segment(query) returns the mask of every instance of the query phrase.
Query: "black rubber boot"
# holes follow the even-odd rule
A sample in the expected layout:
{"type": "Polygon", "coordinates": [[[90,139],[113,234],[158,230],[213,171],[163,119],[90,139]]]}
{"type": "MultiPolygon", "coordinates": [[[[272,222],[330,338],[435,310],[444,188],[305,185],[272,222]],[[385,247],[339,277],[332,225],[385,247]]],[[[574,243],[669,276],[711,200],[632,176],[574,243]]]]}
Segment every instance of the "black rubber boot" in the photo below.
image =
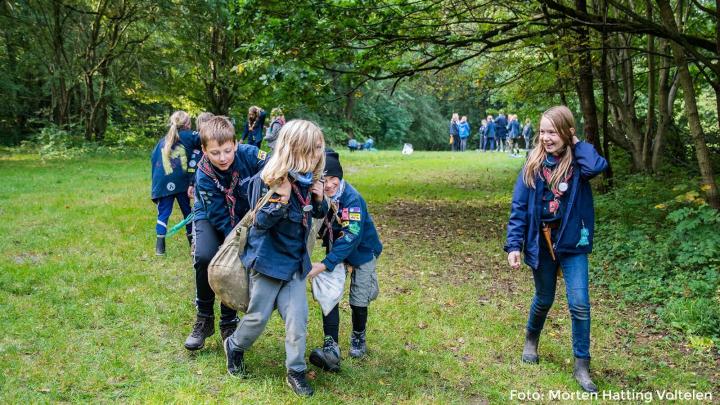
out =
{"type": "Polygon", "coordinates": [[[305,372],[306,371],[298,372],[292,370],[288,370],[286,381],[288,385],[296,394],[300,396],[307,397],[312,396],[314,392],[313,388],[309,385],[306,379],[305,372]]]}
{"type": "Polygon", "coordinates": [[[594,393],[598,392],[597,387],[591,379],[589,367],[590,359],[585,359],[575,358],[574,370],[573,375],[585,392],[594,393]]]}
{"type": "Polygon", "coordinates": [[[366,345],[366,332],[364,331],[361,332],[353,331],[351,336],[350,343],[350,348],[349,352],[350,356],[354,358],[358,358],[362,357],[366,354],[367,350],[366,345]]]}
{"type": "Polygon", "coordinates": [[[240,350],[232,348],[232,344],[229,338],[223,341],[223,346],[226,356],[227,365],[227,369],[229,374],[234,377],[243,378],[247,377],[247,374],[244,361],[244,352],[240,350]]]}
{"type": "Polygon", "coordinates": [[[192,351],[202,349],[204,346],[205,339],[213,335],[215,331],[214,326],[214,317],[209,317],[209,318],[198,315],[192,331],[184,343],[185,348],[192,351]]]}
{"type": "Polygon", "coordinates": [[[159,256],[164,256],[166,251],[165,246],[165,237],[163,236],[158,236],[156,242],[156,255],[159,256]]]}
{"type": "Polygon", "coordinates": [[[522,362],[530,364],[539,364],[538,347],[540,332],[532,332],[526,331],[525,343],[522,355],[522,362]]]}
{"type": "Polygon", "coordinates": [[[331,336],[325,336],[323,347],[314,349],[311,353],[309,359],[312,364],[326,371],[336,372],[340,371],[340,363],[341,359],[339,346],[338,345],[331,336]]]}

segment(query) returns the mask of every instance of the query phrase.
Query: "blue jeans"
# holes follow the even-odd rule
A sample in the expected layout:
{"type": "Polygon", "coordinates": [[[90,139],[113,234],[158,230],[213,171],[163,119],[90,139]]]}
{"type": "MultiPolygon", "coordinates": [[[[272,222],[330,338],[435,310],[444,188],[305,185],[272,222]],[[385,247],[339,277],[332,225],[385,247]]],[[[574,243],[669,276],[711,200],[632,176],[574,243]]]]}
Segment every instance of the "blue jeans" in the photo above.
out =
{"type": "Polygon", "coordinates": [[[572,324],[572,335],[573,353],[576,358],[590,359],[590,326],[591,322],[588,280],[588,254],[582,254],[558,256],[558,262],[553,261],[544,243],[540,245],[539,264],[537,269],[533,271],[535,286],[535,294],[531,306],[527,326],[528,333],[538,333],[542,330],[549,310],[553,304],[556,288],[558,267],[561,267],[566,286],[566,292],[572,324]]]}

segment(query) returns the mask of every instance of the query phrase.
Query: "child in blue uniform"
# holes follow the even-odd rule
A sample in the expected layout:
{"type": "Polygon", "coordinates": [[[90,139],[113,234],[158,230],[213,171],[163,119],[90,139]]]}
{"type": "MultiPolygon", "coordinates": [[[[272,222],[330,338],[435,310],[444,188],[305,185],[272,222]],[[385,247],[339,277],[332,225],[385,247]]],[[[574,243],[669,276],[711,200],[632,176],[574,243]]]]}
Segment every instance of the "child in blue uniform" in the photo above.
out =
{"type": "Polygon", "coordinates": [[[579,141],[575,134],[575,125],[572,113],[566,106],[557,106],[546,111],[541,118],[538,139],[517,179],[513,195],[506,242],[504,249],[508,254],[509,265],[516,269],[521,266],[520,251],[524,251],[526,264],[532,269],[535,286],[535,292],[527,323],[525,345],[522,355],[522,362],[537,363],[539,359],[537,351],[539,338],[549,310],[555,298],[558,269],[562,268],[572,324],[572,345],[575,358],[574,377],[586,392],[598,392],[590,377],[589,367],[590,357],[590,304],[588,282],[588,255],[592,250],[594,223],[594,212],[591,186],[589,181],[607,168],[607,161],[598,154],[592,144],[579,141]]]}
{"type": "MultiPolygon", "coordinates": [[[[166,135],[158,142],[151,155],[151,171],[152,175],[151,198],[157,206],[158,213],[156,224],[156,255],[165,255],[165,237],[169,220],[175,200],[177,200],[184,217],[188,216],[191,212],[188,190],[191,185],[193,174],[190,166],[192,152],[200,149],[200,137],[191,130],[191,122],[190,117],[185,111],[175,111],[170,118],[170,126],[166,135]]],[[[187,223],[186,228],[188,240],[192,246],[192,223],[187,223]]]]}
{"type": "Polygon", "coordinates": [[[248,116],[244,128],[242,138],[243,143],[247,140],[247,144],[253,145],[259,148],[261,147],[263,138],[263,132],[266,116],[266,112],[261,108],[257,106],[251,106],[248,111],[248,116]]]}
{"type": "MultiPolygon", "coordinates": [[[[350,302],[353,329],[350,341],[350,356],[357,358],[364,356],[366,352],[366,326],[369,303],[378,297],[379,289],[376,270],[376,260],[382,252],[382,246],[372,218],[367,209],[366,203],[358,191],[343,179],[343,172],[337,152],[329,151],[326,153],[325,178],[325,193],[331,200],[336,209],[330,211],[320,232],[323,238],[327,254],[321,262],[313,264],[313,268],[309,275],[310,279],[324,271],[345,271],[344,267],[339,265],[344,264],[351,267],[350,302]]],[[[324,342],[323,347],[313,350],[310,356],[311,363],[328,371],[340,371],[340,351],[338,346],[339,318],[339,309],[337,304],[327,316],[323,316],[324,342]]]]}
{"type": "MultiPolygon", "coordinates": [[[[197,350],[203,347],[206,338],[214,334],[214,307],[215,295],[209,285],[207,269],[209,264],[226,237],[249,209],[248,205],[240,190],[242,181],[254,175],[261,170],[265,161],[265,153],[253,146],[236,144],[234,127],[227,117],[215,116],[200,126],[203,156],[198,165],[195,190],[194,219],[195,249],[193,253],[195,273],[197,317],[191,333],[187,338],[184,344],[188,350],[197,350]]],[[[223,339],[232,334],[238,322],[235,310],[221,304],[220,328],[223,339]]]]}
{"type": "Polygon", "coordinates": [[[244,352],[250,348],[263,331],[274,309],[278,311],[285,322],[286,382],[297,395],[312,396],[313,390],[305,378],[306,364],[304,358],[306,343],[308,312],[305,279],[312,267],[306,244],[312,225],[312,217],[323,218],[328,208],[323,197],[323,187],[320,181],[324,164],[324,139],[320,128],[311,122],[303,120],[292,120],[285,124],[280,131],[276,147],[261,174],[250,180],[248,186],[248,200],[253,208],[264,193],[274,192],[272,198],[256,212],[253,224],[249,230],[247,244],[241,258],[244,265],[250,273],[251,283],[250,300],[246,314],[240,322],[234,334],[224,341],[228,371],[232,376],[245,377],[244,352]]]}

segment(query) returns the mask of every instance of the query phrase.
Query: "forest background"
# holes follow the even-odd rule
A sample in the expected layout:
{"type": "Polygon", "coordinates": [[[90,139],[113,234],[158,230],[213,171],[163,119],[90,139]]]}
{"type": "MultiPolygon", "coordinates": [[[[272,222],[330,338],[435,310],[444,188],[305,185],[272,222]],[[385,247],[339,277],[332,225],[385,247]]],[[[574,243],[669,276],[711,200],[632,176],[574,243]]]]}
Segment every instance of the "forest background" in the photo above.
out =
{"type": "Polygon", "coordinates": [[[472,145],[478,145],[477,128],[482,117],[502,111],[531,119],[536,128],[540,113],[554,104],[567,104],[577,115],[579,133],[609,159],[612,169],[597,183],[603,253],[596,281],[629,302],[647,304],[667,325],[704,351],[720,344],[720,200],[715,173],[720,169],[720,49],[719,2],[692,0],[457,1],[453,0],[317,1],[272,2],[262,1],[37,0],[3,1],[0,6],[0,134],[7,153],[32,151],[44,159],[69,159],[96,152],[146,153],[165,132],[170,113],[175,109],[229,115],[240,129],[249,106],[282,107],[288,118],[303,117],[319,122],[330,144],[341,147],[351,138],[373,138],[380,149],[397,149],[406,142],[421,150],[448,150],[448,121],[453,111],[468,116],[473,131],[472,145]]]}

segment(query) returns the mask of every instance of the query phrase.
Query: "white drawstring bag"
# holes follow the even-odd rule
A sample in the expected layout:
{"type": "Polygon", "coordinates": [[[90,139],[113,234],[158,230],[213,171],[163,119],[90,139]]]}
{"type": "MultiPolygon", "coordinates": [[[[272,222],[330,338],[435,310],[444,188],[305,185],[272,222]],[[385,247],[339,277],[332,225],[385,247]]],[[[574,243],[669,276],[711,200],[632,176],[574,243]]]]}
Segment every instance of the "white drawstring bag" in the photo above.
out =
{"type": "Polygon", "coordinates": [[[341,263],[335,266],[334,271],[325,271],[317,275],[312,281],[312,292],[314,298],[320,305],[324,315],[327,316],[340,301],[343,295],[346,276],[345,264],[341,263]]]}

